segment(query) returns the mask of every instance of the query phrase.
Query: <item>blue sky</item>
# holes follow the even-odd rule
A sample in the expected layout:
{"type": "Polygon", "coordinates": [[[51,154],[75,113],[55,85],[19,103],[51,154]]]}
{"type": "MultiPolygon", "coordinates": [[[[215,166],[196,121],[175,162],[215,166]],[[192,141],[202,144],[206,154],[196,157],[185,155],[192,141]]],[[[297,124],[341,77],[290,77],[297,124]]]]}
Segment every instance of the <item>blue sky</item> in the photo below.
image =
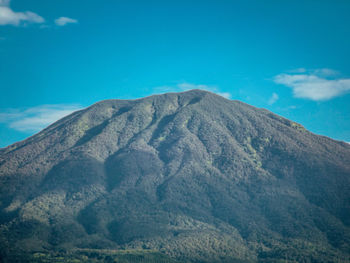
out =
{"type": "Polygon", "coordinates": [[[243,101],[257,107],[261,107],[300,123],[315,133],[350,142],[350,1],[302,0],[285,1],[273,0],[213,0],[209,1],[173,0],[166,1],[102,0],[10,0],[0,0],[0,147],[4,147],[33,134],[63,116],[77,109],[88,106],[99,100],[115,98],[130,99],[171,91],[181,91],[193,88],[207,89],[229,98],[243,101]]]}

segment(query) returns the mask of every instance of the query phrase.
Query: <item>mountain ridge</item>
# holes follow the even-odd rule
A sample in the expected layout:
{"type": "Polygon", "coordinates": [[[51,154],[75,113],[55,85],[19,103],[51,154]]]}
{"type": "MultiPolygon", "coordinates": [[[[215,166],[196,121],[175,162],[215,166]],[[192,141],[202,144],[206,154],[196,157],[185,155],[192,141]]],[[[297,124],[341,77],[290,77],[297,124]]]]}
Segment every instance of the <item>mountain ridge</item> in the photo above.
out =
{"type": "Polygon", "coordinates": [[[154,249],[177,259],[198,262],[221,262],[225,260],[270,261],[288,258],[295,260],[311,258],[317,261],[338,259],[345,262],[349,259],[350,237],[350,189],[350,145],[311,133],[300,125],[265,110],[256,108],[241,102],[228,100],[207,91],[193,90],[188,92],[157,95],[135,100],[105,100],[65,117],[28,139],[0,150],[0,231],[2,238],[1,255],[10,254],[11,246],[25,251],[80,248],[138,248],[154,249]]]}

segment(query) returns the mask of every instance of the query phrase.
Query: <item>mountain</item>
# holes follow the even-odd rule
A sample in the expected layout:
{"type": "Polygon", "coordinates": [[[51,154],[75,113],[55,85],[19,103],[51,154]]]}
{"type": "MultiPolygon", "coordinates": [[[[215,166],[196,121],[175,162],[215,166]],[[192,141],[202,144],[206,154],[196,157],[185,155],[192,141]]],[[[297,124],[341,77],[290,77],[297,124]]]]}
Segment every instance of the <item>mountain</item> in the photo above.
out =
{"type": "Polygon", "coordinates": [[[187,92],[157,95],[135,100],[106,100],[74,113],[58,121],[34,136],[0,150],[0,254],[4,262],[13,260],[17,255],[39,253],[73,253],[81,251],[152,251],[181,262],[350,262],[350,145],[311,133],[298,124],[263,109],[259,109],[238,101],[232,101],[206,91],[192,90],[187,92]]]}

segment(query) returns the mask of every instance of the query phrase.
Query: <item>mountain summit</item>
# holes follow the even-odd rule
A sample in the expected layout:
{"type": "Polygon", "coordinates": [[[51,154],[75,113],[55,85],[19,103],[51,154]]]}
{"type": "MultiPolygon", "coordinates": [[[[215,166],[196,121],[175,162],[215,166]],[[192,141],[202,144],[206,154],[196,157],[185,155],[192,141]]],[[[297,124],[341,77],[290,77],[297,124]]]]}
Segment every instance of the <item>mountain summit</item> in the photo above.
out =
{"type": "Polygon", "coordinates": [[[350,255],[350,145],[311,133],[298,124],[263,109],[259,109],[238,101],[232,101],[206,91],[193,90],[186,92],[157,95],[135,100],[106,100],[74,113],[58,121],[34,136],[0,150],[0,257],[7,259],[16,253],[48,251],[68,251],[76,249],[132,249],[158,251],[182,262],[276,262],[280,260],[304,262],[348,262],[350,255]]]}

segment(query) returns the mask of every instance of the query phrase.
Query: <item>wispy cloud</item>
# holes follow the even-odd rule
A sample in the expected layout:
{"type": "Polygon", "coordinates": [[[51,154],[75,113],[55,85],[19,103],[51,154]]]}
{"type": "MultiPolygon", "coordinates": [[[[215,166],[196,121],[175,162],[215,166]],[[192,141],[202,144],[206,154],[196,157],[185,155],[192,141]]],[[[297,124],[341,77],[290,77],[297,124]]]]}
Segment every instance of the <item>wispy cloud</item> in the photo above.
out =
{"type": "Polygon", "coordinates": [[[9,6],[10,0],[0,0],[0,6],[9,6]]]}
{"type": "Polygon", "coordinates": [[[327,68],[323,68],[321,69],[315,69],[310,71],[312,74],[320,77],[335,77],[341,74],[337,71],[332,69],[327,68]]]}
{"type": "Polygon", "coordinates": [[[0,112],[0,123],[5,123],[8,127],[18,131],[25,132],[37,132],[41,130],[54,122],[71,113],[82,108],[80,105],[68,104],[59,104],[55,105],[43,105],[35,107],[24,109],[8,109],[0,112]]]}
{"type": "Polygon", "coordinates": [[[291,73],[285,74],[287,73],[280,74],[274,77],[274,82],[292,88],[294,97],[299,98],[303,98],[312,100],[317,101],[323,101],[331,99],[345,94],[350,92],[350,78],[336,78],[339,74],[338,72],[330,69],[318,69],[309,71],[305,70],[304,72],[291,74],[291,73]]]}
{"type": "Polygon", "coordinates": [[[10,7],[10,1],[8,0],[0,0],[0,25],[9,25],[18,26],[25,22],[30,23],[44,23],[45,19],[39,15],[33,12],[29,11],[21,12],[17,12],[13,11],[10,7]]]}
{"type": "Polygon", "coordinates": [[[229,99],[233,96],[228,92],[221,92],[216,86],[212,86],[200,84],[196,84],[184,82],[173,86],[164,86],[158,87],[154,89],[154,93],[176,92],[188,91],[189,90],[195,89],[199,89],[209,91],[217,94],[228,99],[229,99]]]}
{"type": "Polygon", "coordinates": [[[286,71],[286,73],[295,74],[303,74],[301,73],[307,74],[316,75],[320,77],[329,77],[336,76],[340,74],[338,71],[329,68],[311,69],[301,68],[297,68],[295,69],[294,69],[286,71]]]}
{"type": "Polygon", "coordinates": [[[78,23],[78,20],[67,17],[61,17],[59,18],[54,21],[56,25],[60,26],[64,26],[68,24],[77,23],[78,23]]]}
{"type": "Polygon", "coordinates": [[[307,70],[304,68],[297,68],[295,69],[289,70],[286,72],[291,73],[305,73],[307,70]]]}
{"type": "Polygon", "coordinates": [[[269,105],[271,105],[275,103],[279,98],[279,97],[277,93],[273,93],[268,102],[269,105]]]}

